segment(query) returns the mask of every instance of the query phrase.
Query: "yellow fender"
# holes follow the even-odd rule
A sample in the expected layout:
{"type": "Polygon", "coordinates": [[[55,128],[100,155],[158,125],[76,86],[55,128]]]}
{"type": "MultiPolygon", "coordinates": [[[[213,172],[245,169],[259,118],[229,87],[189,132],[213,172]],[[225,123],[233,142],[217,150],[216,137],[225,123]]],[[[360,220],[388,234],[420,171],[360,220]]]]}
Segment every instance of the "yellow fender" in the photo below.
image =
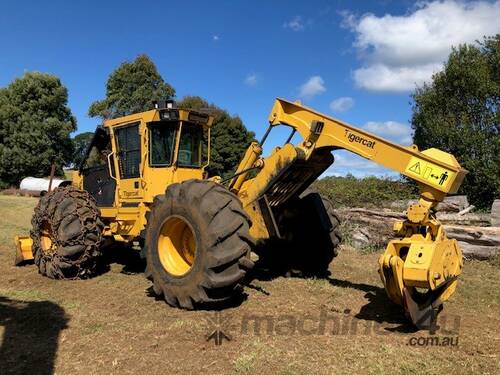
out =
{"type": "Polygon", "coordinates": [[[15,236],[16,254],[15,258],[14,265],[19,265],[27,261],[33,260],[32,248],[33,242],[30,236],[15,236]]]}

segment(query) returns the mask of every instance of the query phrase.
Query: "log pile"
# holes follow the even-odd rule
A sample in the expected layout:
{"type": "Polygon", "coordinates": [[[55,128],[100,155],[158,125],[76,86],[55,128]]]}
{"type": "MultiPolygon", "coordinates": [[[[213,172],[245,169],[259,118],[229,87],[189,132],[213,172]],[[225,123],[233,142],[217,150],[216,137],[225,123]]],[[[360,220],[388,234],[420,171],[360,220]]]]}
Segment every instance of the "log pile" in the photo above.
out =
{"type": "Polygon", "coordinates": [[[500,248],[500,227],[483,227],[475,226],[453,225],[445,225],[445,229],[449,238],[453,238],[457,240],[464,256],[467,257],[479,259],[488,259],[494,256],[500,248]]]}
{"type": "MultiPolygon", "coordinates": [[[[465,258],[488,259],[494,256],[500,249],[500,226],[493,215],[497,215],[500,222],[500,201],[496,201],[497,211],[492,206],[492,215],[473,213],[465,197],[457,196],[448,198],[437,207],[437,218],[444,224],[448,237],[458,241],[465,258]]],[[[375,209],[357,208],[351,208],[339,209],[338,212],[346,228],[350,233],[349,240],[352,245],[357,248],[372,246],[384,248],[389,240],[393,238],[393,222],[406,219],[404,210],[396,210],[401,203],[396,202],[388,208],[375,209]]]]}

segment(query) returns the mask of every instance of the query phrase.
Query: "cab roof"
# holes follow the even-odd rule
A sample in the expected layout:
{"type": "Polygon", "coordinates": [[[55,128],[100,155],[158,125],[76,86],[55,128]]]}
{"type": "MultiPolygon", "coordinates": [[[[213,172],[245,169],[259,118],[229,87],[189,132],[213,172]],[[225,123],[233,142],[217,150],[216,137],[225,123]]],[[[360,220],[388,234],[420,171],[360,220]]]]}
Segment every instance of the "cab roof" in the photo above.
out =
{"type": "Polygon", "coordinates": [[[153,109],[148,111],[136,113],[113,119],[105,120],[102,125],[106,128],[118,126],[134,122],[141,121],[146,123],[156,121],[184,121],[194,123],[201,126],[207,127],[211,127],[213,123],[213,116],[194,110],[189,109],[167,108],[160,109],[153,109]]]}

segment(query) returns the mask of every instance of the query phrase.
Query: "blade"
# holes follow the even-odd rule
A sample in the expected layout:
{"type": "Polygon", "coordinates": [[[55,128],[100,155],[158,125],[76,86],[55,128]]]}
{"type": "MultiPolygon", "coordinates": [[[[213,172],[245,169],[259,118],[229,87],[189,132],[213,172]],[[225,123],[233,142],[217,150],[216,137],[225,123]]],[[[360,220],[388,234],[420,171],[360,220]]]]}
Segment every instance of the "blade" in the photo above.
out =
{"type": "Polygon", "coordinates": [[[439,288],[417,296],[415,292],[410,289],[405,287],[403,291],[404,307],[412,322],[419,329],[436,329],[437,316],[442,309],[443,301],[442,297],[451,283],[457,279],[457,277],[453,277],[448,280],[439,286],[439,288]]]}

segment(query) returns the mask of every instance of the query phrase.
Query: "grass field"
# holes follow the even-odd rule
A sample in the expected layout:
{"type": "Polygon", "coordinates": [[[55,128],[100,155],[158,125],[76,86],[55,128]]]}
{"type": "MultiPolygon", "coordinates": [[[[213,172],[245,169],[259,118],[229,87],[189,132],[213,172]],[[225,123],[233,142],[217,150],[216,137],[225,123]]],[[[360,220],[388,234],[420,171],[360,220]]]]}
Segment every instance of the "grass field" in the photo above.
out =
{"type": "Polygon", "coordinates": [[[496,374],[500,372],[500,268],[485,262],[467,262],[457,292],[447,304],[439,320],[440,328],[434,336],[425,331],[415,332],[405,319],[400,309],[387,300],[376,271],[377,254],[361,254],[345,246],[330,266],[331,276],[327,279],[277,278],[271,280],[255,279],[249,281],[245,289],[247,297],[238,304],[221,311],[184,311],[172,308],[151,296],[149,290],[150,284],[138,270],[137,258],[128,250],[123,250],[124,257],[108,256],[109,270],[93,279],[82,281],[55,281],[40,276],[34,265],[13,267],[13,235],[29,232],[31,213],[37,199],[6,196],[0,196],[0,335],[2,339],[0,351],[0,374],[20,373],[57,374],[198,373],[223,374],[415,374],[496,374]],[[220,346],[206,338],[215,331],[222,331],[230,340],[223,340],[220,346]]]}

